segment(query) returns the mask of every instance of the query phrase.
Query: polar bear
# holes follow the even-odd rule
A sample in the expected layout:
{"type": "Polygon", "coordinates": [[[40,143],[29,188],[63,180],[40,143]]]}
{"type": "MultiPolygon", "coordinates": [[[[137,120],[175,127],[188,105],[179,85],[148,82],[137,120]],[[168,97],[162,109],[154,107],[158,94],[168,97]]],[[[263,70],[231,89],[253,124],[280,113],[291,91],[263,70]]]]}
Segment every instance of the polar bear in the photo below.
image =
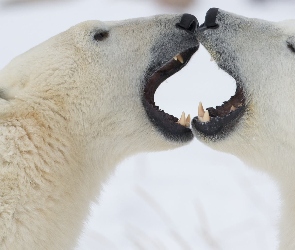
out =
{"type": "Polygon", "coordinates": [[[194,135],[204,143],[214,149],[230,153],[237,156],[246,163],[270,174],[278,183],[282,198],[282,214],[280,230],[280,250],[295,250],[295,155],[295,141],[293,137],[295,133],[295,116],[293,112],[295,92],[295,22],[290,20],[276,23],[255,19],[251,19],[226,12],[216,8],[212,8],[207,13],[204,24],[198,29],[197,38],[205,47],[219,66],[236,80],[236,93],[227,101],[215,108],[209,107],[205,112],[200,102],[198,116],[193,119],[192,124],[194,135]]]}
{"type": "Polygon", "coordinates": [[[193,139],[192,131],[187,126],[188,121],[182,122],[158,108],[154,101],[154,93],[162,82],[185,66],[199,46],[196,36],[197,20],[192,14],[164,15],[113,22],[87,21],[77,25],[19,56],[0,71],[0,249],[5,250],[29,250],[52,249],[57,250],[74,249],[91,202],[95,200],[103,182],[122,159],[138,152],[172,149],[186,144],[193,139]]]}

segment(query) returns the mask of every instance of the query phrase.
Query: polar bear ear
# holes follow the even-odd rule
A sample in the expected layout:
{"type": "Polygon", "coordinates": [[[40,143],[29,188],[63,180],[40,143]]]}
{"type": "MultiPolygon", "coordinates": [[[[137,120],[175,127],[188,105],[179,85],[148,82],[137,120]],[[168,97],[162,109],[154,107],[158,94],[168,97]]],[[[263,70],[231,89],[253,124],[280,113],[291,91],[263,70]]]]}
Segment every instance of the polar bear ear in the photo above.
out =
{"type": "Polygon", "coordinates": [[[287,40],[287,46],[290,51],[294,53],[295,53],[295,36],[291,36],[293,37],[289,37],[287,40]]]}

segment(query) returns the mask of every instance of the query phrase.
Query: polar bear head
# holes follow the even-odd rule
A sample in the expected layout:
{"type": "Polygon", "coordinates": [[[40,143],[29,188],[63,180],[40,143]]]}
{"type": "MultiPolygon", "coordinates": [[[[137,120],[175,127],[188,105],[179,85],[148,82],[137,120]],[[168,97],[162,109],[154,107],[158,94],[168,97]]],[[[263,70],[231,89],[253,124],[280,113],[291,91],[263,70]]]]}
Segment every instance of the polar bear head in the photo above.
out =
{"type": "MultiPolygon", "coordinates": [[[[200,42],[210,53],[220,68],[232,76],[236,81],[236,93],[227,101],[215,108],[208,108],[209,114],[211,118],[209,122],[204,122],[198,117],[194,118],[192,123],[195,136],[208,145],[215,149],[236,155],[246,162],[273,173],[278,177],[287,174],[294,162],[295,141],[292,137],[295,131],[295,119],[293,110],[295,94],[295,26],[294,21],[286,21],[277,23],[248,18],[229,13],[213,7],[207,13],[204,24],[200,26],[197,36],[200,42]]],[[[199,116],[203,116],[202,106],[199,116]]]]}
{"type": "Polygon", "coordinates": [[[77,141],[81,145],[96,141],[103,147],[107,147],[120,154],[125,154],[141,151],[162,150],[182,145],[194,138],[190,129],[177,123],[178,119],[162,111],[155,105],[154,94],[160,83],[184,67],[198,47],[195,31],[198,25],[197,20],[193,15],[165,15],[114,22],[89,21],[81,23],[54,37],[16,58],[5,68],[0,72],[1,98],[7,100],[12,105],[20,99],[30,102],[39,102],[42,107],[44,100],[54,106],[56,113],[59,117],[58,123],[66,122],[67,130],[77,141]]]}

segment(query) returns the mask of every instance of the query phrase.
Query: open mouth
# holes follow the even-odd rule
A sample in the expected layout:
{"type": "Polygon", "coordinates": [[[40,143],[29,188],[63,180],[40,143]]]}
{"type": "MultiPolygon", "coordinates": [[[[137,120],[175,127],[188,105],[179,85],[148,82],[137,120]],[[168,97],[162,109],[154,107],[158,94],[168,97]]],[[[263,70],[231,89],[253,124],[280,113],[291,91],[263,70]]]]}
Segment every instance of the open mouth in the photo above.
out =
{"type": "Polygon", "coordinates": [[[198,37],[200,41],[212,56],[216,61],[219,67],[235,79],[236,83],[236,93],[227,101],[223,102],[223,104],[214,108],[211,107],[204,110],[202,103],[199,104],[198,111],[198,116],[192,120],[192,128],[196,136],[215,141],[224,138],[236,128],[239,122],[245,113],[246,109],[246,102],[244,86],[240,78],[239,70],[236,64],[236,59],[225,47],[226,39],[222,41],[223,37],[222,26],[217,21],[217,17],[219,12],[219,8],[210,8],[206,15],[205,21],[199,28],[198,33],[198,37]]]}
{"type": "Polygon", "coordinates": [[[154,97],[156,91],[160,84],[168,78],[176,73],[184,67],[188,63],[192,56],[198,49],[198,47],[193,47],[177,54],[167,62],[160,65],[157,69],[151,70],[146,74],[145,84],[142,98],[144,107],[148,116],[150,120],[159,131],[167,138],[174,141],[178,141],[185,142],[193,139],[193,135],[190,126],[191,121],[190,116],[186,117],[184,113],[182,115],[180,119],[169,114],[162,110],[155,104],[154,97]]]}

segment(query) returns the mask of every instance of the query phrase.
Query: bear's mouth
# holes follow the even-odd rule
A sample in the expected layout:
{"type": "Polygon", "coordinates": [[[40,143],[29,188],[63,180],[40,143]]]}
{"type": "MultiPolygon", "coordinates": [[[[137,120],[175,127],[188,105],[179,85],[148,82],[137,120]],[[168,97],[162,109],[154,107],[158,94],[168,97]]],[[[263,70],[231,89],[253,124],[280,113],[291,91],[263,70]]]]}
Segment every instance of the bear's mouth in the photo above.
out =
{"type": "Polygon", "coordinates": [[[207,108],[205,112],[201,102],[199,105],[197,117],[193,118],[192,123],[192,128],[194,133],[197,137],[201,137],[201,139],[215,141],[225,138],[237,128],[237,126],[246,112],[249,100],[246,100],[246,89],[242,79],[243,79],[237,59],[234,54],[227,46],[227,41],[223,36],[222,26],[217,22],[217,17],[219,12],[219,8],[210,8],[206,15],[205,21],[199,28],[197,37],[211,55],[213,60],[217,63],[218,67],[235,79],[236,83],[236,93],[227,101],[223,102],[223,104],[219,106],[207,108]]]}
{"type": "Polygon", "coordinates": [[[193,47],[179,53],[178,53],[167,62],[162,63],[157,69],[149,70],[146,76],[144,88],[143,93],[143,105],[149,119],[158,130],[167,138],[174,141],[180,141],[185,142],[193,139],[193,135],[190,126],[191,121],[189,116],[185,117],[184,113],[180,119],[172,115],[167,113],[163,110],[156,106],[154,99],[155,92],[162,82],[179,71],[186,66],[189,61],[194,53],[198,50],[198,45],[197,47],[193,47]]]}

